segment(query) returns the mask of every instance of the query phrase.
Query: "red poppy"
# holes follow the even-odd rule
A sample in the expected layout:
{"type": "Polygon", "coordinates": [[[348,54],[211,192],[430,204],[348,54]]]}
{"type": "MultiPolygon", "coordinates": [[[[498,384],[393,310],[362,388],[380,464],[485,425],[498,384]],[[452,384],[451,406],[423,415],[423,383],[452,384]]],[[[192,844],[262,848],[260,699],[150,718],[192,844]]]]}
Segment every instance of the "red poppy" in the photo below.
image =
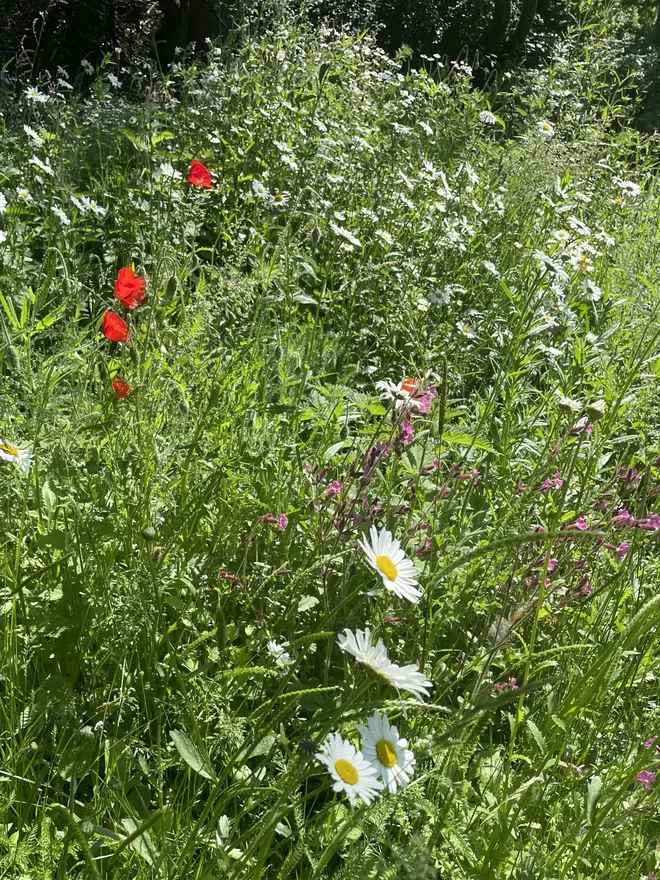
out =
{"type": "Polygon", "coordinates": [[[120,377],[115,377],[113,381],[113,390],[117,398],[120,400],[127,396],[131,391],[132,389],[124,379],[120,377]]]}
{"type": "Polygon", "coordinates": [[[401,389],[407,393],[412,394],[415,389],[416,385],[416,380],[413,378],[406,378],[401,384],[401,389]]]}
{"type": "Polygon", "coordinates": [[[120,268],[115,285],[114,290],[115,294],[126,308],[130,310],[135,308],[141,304],[145,297],[145,279],[140,276],[136,276],[134,271],[130,268],[120,268]]]}
{"type": "Polygon", "coordinates": [[[111,341],[118,342],[125,342],[129,341],[131,337],[130,332],[126,323],[119,315],[112,311],[108,311],[104,313],[101,329],[102,334],[111,341]]]}
{"type": "Polygon", "coordinates": [[[211,176],[207,167],[196,159],[193,159],[188,177],[188,182],[193,185],[213,189],[215,189],[211,181],[211,176]]]}

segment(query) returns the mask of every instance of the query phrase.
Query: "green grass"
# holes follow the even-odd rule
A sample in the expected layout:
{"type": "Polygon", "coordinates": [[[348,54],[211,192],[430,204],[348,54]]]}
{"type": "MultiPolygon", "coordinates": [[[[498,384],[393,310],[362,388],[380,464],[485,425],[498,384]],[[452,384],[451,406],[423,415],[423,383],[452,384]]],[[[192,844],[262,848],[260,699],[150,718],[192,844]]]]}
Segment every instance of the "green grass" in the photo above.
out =
{"type": "Polygon", "coordinates": [[[547,70],[516,75],[494,100],[495,125],[479,121],[489,104],[461,69],[404,72],[363,40],[291,26],[158,81],[139,69],[101,70],[87,96],[54,88],[47,104],[3,92],[0,188],[7,200],[0,251],[0,437],[35,454],[29,474],[1,462],[0,876],[10,878],[263,878],[300,880],[386,878],[512,878],[637,880],[659,867],[656,795],[635,778],[658,767],[658,752],[643,745],[658,730],[658,487],[660,483],[657,198],[650,147],[625,127],[629,86],[612,87],[619,51],[608,43],[607,23],[568,38],[547,70]],[[314,754],[331,731],[359,745],[358,729],[375,710],[386,713],[417,758],[410,786],[353,808],[314,754]],[[370,626],[398,665],[416,664],[433,685],[428,700],[401,695],[338,648],[337,634],[370,626]],[[419,605],[387,592],[357,542],[372,522],[393,532],[419,568],[419,605]],[[378,396],[377,381],[408,378],[438,391],[427,413],[409,416],[378,396]],[[146,278],[146,301],[127,315],[112,292],[117,270],[129,265],[146,278]],[[98,330],[108,308],[126,316],[133,338],[125,345],[108,342],[98,330]],[[216,190],[195,189],[185,182],[193,156],[210,167],[216,190]],[[289,199],[279,208],[253,194],[254,180],[289,199]],[[291,663],[279,665],[267,650],[269,639],[284,646],[291,663]],[[70,197],[92,197],[107,213],[76,207],[70,197]],[[624,529],[610,520],[624,507],[637,524],[624,529]],[[117,375],[133,388],[122,401],[111,390],[117,375]],[[550,139],[536,133],[543,118],[556,128],[550,139]],[[402,419],[414,425],[412,443],[403,442],[402,419]],[[106,79],[111,70],[123,81],[118,91],[106,79]],[[158,173],[169,162],[182,180],[158,173]],[[388,452],[373,464],[376,443],[388,452]]]}

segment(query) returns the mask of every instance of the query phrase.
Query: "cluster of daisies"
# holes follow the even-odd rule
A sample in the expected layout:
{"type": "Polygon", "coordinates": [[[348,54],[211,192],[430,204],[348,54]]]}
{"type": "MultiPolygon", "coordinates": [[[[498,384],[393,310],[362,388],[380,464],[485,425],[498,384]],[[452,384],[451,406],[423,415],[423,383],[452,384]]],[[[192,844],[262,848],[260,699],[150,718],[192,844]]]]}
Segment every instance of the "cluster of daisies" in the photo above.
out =
{"type": "MultiPolygon", "coordinates": [[[[406,739],[400,738],[398,729],[385,716],[375,712],[366,725],[356,726],[362,737],[362,751],[338,733],[331,733],[316,756],[328,769],[333,780],[333,789],[337,792],[345,792],[353,806],[358,799],[370,804],[381,790],[395,791],[408,785],[414,773],[415,759],[406,739]]],[[[432,684],[414,663],[400,666],[389,658],[385,644],[374,640],[368,627],[363,631],[346,629],[338,638],[339,647],[365,667],[380,680],[393,687],[399,692],[405,691],[420,699],[428,695],[432,684]]],[[[399,598],[417,604],[422,594],[418,588],[417,569],[390,531],[371,525],[369,539],[363,538],[358,541],[370,566],[380,575],[384,587],[399,598]]],[[[413,405],[420,393],[414,380],[408,378],[397,385],[384,381],[378,389],[395,401],[395,409],[413,405]]]]}

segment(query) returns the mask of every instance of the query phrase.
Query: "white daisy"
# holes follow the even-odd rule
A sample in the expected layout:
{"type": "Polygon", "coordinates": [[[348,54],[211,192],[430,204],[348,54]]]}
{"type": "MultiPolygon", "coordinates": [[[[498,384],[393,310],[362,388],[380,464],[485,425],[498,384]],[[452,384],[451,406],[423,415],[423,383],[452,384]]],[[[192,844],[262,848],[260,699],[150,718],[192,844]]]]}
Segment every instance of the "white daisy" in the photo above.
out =
{"type": "Polygon", "coordinates": [[[32,164],[37,167],[50,176],[54,176],[53,170],[48,159],[44,162],[36,156],[34,156],[28,160],[29,164],[32,164]]]}
{"type": "Polygon", "coordinates": [[[370,805],[384,786],[377,777],[377,771],[349,741],[345,740],[337,733],[332,733],[326,740],[316,758],[326,766],[334,781],[333,790],[337,792],[345,791],[352,806],[359,799],[370,805]]]}
{"type": "Polygon", "coordinates": [[[166,178],[172,180],[182,180],[182,173],[174,168],[170,162],[166,162],[160,164],[154,175],[157,179],[166,178]]]}
{"type": "Polygon", "coordinates": [[[25,90],[24,94],[27,99],[36,103],[47,103],[49,99],[48,96],[41,92],[35,87],[31,86],[25,90]]]}
{"type": "Polygon", "coordinates": [[[273,640],[269,640],[267,643],[268,652],[275,661],[277,665],[283,666],[290,662],[291,659],[289,653],[279,644],[273,640]]]}
{"type": "Polygon", "coordinates": [[[375,387],[380,393],[380,398],[384,400],[392,400],[396,401],[395,406],[400,409],[409,402],[416,389],[416,382],[414,378],[407,378],[398,383],[394,383],[391,379],[380,380],[375,383],[375,387]]]}
{"type": "Polygon", "coordinates": [[[57,81],[57,85],[66,90],[73,90],[73,86],[66,80],[62,78],[58,78],[57,81]]]}
{"type": "Polygon", "coordinates": [[[252,182],[252,188],[254,195],[258,198],[265,200],[270,200],[270,194],[267,188],[258,180],[254,179],[252,182]]]}
{"type": "Polygon", "coordinates": [[[415,759],[413,752],[407,749],[408,741],[399,737],[398,729],[390,724],[386,716],[375,712],[367,722],[367,726],[357,725],[358,730],[363,738],[362,749],[364,756],[377,770],[387,789],[392,793],[396,792],[398,787],[404,788],[408,785],[414,773],[415,759]]]}
{"type": "Polygon", "coordinates": [[[42,146],[43,142],[43,138],[33,128],[26,124],[23,127],[25,132],[38,146],[42,146]]]}
{"type": "Polygon", "coordinates": [[[288,203],[290,196],[288,192],[278,192],[273,195],[269,195],[269,202],[272,207],[282,208],[286,206],[288,203]]]}
{"type": "Polygon", "coordinates": [[[67,216],[63,210],[57,206],[52,206],[52,212],[57,218],[64,226],[71,226],[71,220],[67,216]]]}
{"type": "Polygon", "coordinates": [[[0,192],[0,214],[5,212],[7,207],[7,202],[6,198],[2,192],[0,192]]]}
{"type": "Polygon", "coordinates": [[[113,88],[117,89],[121,87],[121,83],[117,76],[111,73],[108,73],[107,78],[109,83],[113,88]]]}
{"type": "Polygon", "coordinates": [[[6,441],[0,441],[0,459],[14,463],[23,473],[27,473],[32,465],[33,459],[33,455],[24,449],[20,449],[16,446],[6,441]]]}
{"type": "Polygon", "coordinates": [[[0,230],[0,244],[2,244],[6,241],[7,237],[7,233],[3,230],[0,230]]]}
{"type": "Polygon", "coordinates": [[[345,239],[348,243],[354,247],[361,247],[361,241],[351,232],[345,228],[337,224],[331,222],[330,227],[335,234],[345,239]]]}
{"type": "Polygon", "coordinates": [[[479,113],[479,119],[483,124],[488,125],[496,125],[498,121],[496,116],[492,112],[488,110],[484,110],[479,113]]]}
{"type": "Polygon", "coordinates": [[[539,120],[536,125],[536,131],[539,136],[546,138],[550,138],[554,136],[555,130],[553,126],[548,122],[544,120],[539,120]]]}
{"type": "Polygon", "coordinates": [[[89,75],[93,75],[95,71],[94,66],[86,59],[82,59],[80,63],[81,68],[89,75]]]}
{"type": "Polygon", "coordinates": [[[469,339],[475,339],[475,334],[473,330],[467,323],[459,320],[456,324],[456,329],[465,337],[469,339]]]}
{"type": "Polygon", "coordinates": [[[296,171],[299,167],[296,161],[294,156],[288,153],[282,153],[281,156],[281,161],[288,166],[291,170],[296,171]]]}
{"type": "Polygon", "coordinates": [[[379,533],[375,525],[371,525],[370,531],[371,545],[364,539],[359,539],[358,544],[364,551],[372,567],[379,572],[385,587],[399,597],[416,604],[422,596],[421,592],[416,587],[418,581],[415,576],[418,572],[412,561],[405,554],[401,549],[399,541],[393,538],[391,533],[385,529],[379,533]]]}
{"type": "Polygon", "coordinates": [[[411,664],[401,667],[389,660],[386,648],[381,641],[372,645],[372,635],[368,627],[364,631],[356,630],[355,633],[347,629],[338,636],[338,644],[342,650],[354,656],[356,660],[371,669],[373,673],[395,687],[398,691],[403,690],[414,694],[421,699],[422,695],[429,696],[428,689],[433,686],[418,669],[416,664],[411,664]]]}

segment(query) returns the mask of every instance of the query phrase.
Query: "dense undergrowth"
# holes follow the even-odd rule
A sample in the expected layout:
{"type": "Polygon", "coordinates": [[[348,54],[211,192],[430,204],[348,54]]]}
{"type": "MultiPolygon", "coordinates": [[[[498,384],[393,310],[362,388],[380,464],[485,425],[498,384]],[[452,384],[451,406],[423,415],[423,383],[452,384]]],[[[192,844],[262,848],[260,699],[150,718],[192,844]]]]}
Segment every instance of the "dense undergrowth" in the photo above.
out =
{"type": "Polygon", "coordinates": [[[114,877],[265,878],[634,878],[651,876],[659,861],[655,789],[660,601],[657,597],[660,463],[658,384],[658,204],[649,143],[628,131],[630,85],[612,86],[620,62],[604,28],[569,37],[547,69],[509,78],[490,107],[462,65],[405,72],[365,40],[291,26],[160,81],[145,70],[99,70],[89,98],[60,84],[2,96],[0,293],[3,550],[0,686],[0,876],[15,878],[114,877]],[[409,744],[392,746],[411,783],[367,803],[331,790],[334,779],[316,755],[333,732],[359,747],[373,712],[385,714],[409,744]],[[370,557],[359,544],[373,524],[394,534],[417,569],[418,590],[380,576],[405,565],[391,546],[370,557]],[[347,651],[343,633],[369,629],[399,668],[376,676],[347,651]],[[100,332],[106,312],[120,313],[132,337],[123,345],[100,332]],[[131,282],[124,309],[112,289],[122,266],[147,280],[131,282]]]}

